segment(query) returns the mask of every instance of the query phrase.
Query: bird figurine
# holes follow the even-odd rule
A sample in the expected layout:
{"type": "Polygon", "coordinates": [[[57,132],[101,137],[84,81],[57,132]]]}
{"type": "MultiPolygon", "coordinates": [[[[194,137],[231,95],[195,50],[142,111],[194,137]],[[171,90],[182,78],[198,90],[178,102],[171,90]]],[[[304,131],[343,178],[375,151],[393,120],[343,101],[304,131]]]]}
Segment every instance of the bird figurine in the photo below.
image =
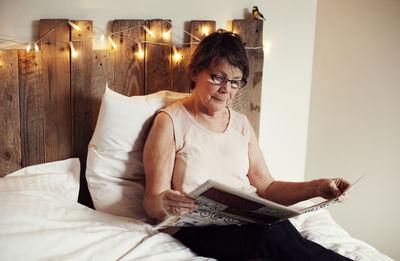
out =
{"type": "Polygon", "coordinates": [[[253,6],[252,13],[254,19],[261,19],[265,20],[265,19],[262,13],[259,11],[257,6],[253,6]]]}

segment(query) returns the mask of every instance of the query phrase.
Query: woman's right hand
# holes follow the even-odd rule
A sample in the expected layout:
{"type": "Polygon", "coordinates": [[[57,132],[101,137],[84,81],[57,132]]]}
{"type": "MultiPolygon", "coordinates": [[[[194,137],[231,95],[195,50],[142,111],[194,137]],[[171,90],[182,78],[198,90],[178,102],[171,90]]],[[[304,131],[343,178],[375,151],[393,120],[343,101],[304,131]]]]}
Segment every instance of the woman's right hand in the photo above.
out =
{"type": "Polygon", "coordinates": [[[148,215],[159,220],[164,220],[168,216],[179,216],[184,215],[192,211],[197,210],[198,206],[195,204],[194,200],[188,197],[184,194],[178,191],[168,189],[157,195],[145,195],[144,202],[144,207],[148,215]]]}

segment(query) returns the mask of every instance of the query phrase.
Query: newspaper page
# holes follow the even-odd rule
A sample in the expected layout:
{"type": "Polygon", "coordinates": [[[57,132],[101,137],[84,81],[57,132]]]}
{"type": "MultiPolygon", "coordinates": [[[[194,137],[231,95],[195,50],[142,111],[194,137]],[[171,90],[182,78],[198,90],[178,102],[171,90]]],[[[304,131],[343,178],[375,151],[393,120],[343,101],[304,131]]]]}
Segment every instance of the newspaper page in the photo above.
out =
{"type": "Polygon", "coordinates": [[[229,187],[225,185],[209,179],[208,181],[201,185],[187,196],[193,198],[198,206],[197,210],[182,216],[170,216],[164,221],[157,225],[156,228],[195,226],[226,225],[239,225],[249,223],[262,223],[269,224],[301,214],[297,209],[293,209],[275,203],[229,187]]]}
{"type": "Polygon", "coordinates": [[[365,176],[362,176],[352,184],[339,196],[333,199],[329,200],[301,209],[284,206],[256,196],[251,195],[217,182],[213,180],[209,180],[187,195],[194,199],[199,209],[191,213],[181,216],[170,216],[164,221],[155,226],[158,229],[170,227],[207,226],[214,225],[218,226],[225,225],[238,225],[250,223],[258,223],[269,224],[281,221],[302,214],[314,211],[328,206],[339,201],[350,189],[355,184],[365,176]]]}

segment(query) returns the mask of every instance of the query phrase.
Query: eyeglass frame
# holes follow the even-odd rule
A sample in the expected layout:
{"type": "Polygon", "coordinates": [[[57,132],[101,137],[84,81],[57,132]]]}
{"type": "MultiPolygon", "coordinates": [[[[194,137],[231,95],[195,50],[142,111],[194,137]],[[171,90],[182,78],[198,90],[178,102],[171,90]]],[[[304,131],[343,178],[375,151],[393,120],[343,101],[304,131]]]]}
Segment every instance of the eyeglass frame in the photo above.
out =
{"type": "Polygon", "coordinates": [[[247,85],[247,81],[245,79],[237,80],[233,80],[235,79],[230,80],[227,78],[221,75],[214,74],[212,73],[207,69],[203,67],[201,68],[208,73],[213,83],[220,86],[226,85],[229,81],[231,85],[231,88],[236,89],[240,89],[246,86],[247,85]],[[217,77],[222,78],[222,79],[224,83],[216,83],[214,78],[217,77]],[[240,82],[244,83],[243,86],[238,87],[234,87],[234,82],[236,82],[240,83],[240,82]]]}

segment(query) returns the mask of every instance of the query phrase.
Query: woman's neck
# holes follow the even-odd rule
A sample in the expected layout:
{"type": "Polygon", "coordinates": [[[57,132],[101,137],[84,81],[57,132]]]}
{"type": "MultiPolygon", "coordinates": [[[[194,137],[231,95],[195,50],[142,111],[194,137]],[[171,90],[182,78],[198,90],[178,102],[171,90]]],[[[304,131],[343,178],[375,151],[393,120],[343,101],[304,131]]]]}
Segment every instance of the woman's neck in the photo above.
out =
{"type": "Polygon", "coordinates": [[[192,115],[195,120],[205,127],[211,131],[218,132],[224,132],[227,128],[229,124],[230,118],[230,113],[228,108],[226,106],[223,110],[217,111],[211,111],[199,101],[196,99],[195,95],[191,95],[191,96],[182,101],[182,103],[185,107],[188,112],[192,115]]]}

